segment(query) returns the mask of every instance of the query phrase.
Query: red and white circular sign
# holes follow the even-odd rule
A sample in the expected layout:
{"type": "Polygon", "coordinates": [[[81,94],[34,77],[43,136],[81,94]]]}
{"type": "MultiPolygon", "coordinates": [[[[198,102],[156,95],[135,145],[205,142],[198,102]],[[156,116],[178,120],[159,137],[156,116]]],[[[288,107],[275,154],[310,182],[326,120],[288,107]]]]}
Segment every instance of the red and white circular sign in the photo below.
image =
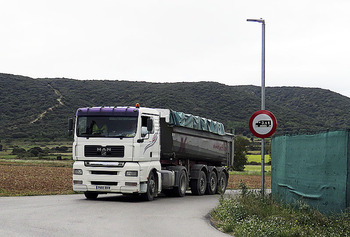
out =
{"type": "Polygon", "coordinates": [[[264,110],[259,110],[252,115],[249,121],[249,127],[251,132],[257,137],[261,138],[265,138],[269,137],[276,131],[277,125],[277,121],[275,117],[270,111],[264,110]]]}

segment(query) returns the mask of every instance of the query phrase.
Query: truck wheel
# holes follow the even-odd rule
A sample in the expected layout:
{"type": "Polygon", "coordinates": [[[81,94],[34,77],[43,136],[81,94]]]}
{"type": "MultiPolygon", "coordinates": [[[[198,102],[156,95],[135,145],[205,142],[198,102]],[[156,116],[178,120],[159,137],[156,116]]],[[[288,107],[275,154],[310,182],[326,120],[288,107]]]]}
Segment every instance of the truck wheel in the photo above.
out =
{"type": "Polygon", "coordinates": [[[225,173],[223,172],[219,175],[218,184],[217,193],[224,194],[226,190],[227,184],[227,178],[225,173]]]}
{"type": "Polygon", "coordinates": [[[97,199],[98,195],[98,193],[94,192],[84,192],[85,197],[89,200],[93,200],[97,199]]]}
{"type": "Polygon", "coordinates": [[[207,180],[206,175],[204,171],[201,171],[198,179],[196,180],[191,180],[191,190],[193,194],[198,195],[203,195],[205,193],[207,185],[207,180]]]}
{"type": "Polygon", "coordinates": [[[146,193],[142,194],[141,195],[144,200],[149,201],[153,201],[157,194],[157,181],[155,176],[153,172],[151,171],[148,178],[147,185],[147,189],[146,193]]]}
{"type": "Polygon", "coordinates": [[[211,195],[216,194],[217,189],[218,185],[218,182],[216,173],[213,171],[209,173],[209,176],[207,185],[206,194],[207,194],[211,195]]]}
{"type": "Polygon", "coordinates": [[[181,170],[180,172],[179,181],[179,186],[174,188],[173,191],[174,191],[174,195],[178,197],[182,197],[186,195],[185,194],[187,189],[187,176],[185,170],[181,170]]]}

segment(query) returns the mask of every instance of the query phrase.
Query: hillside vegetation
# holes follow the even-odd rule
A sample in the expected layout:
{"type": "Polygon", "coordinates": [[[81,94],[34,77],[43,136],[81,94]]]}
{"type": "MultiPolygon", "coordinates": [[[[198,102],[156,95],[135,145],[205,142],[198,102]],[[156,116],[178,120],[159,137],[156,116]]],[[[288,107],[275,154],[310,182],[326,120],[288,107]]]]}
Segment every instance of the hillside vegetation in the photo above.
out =
{"type": "MultiPolygon", "coordinates": [[[[250,116],[256,111],[260,109],[260,87],[254,86],[229,86],[215,82],[167,83],[134,82],[124,81],[94,80],[85,81],[62,78],[49,78],[35,79],[16,75],[0,74],[0,139],[22,138],[39,140],[46,139],[61,139],[67,138],[67,118],[74,117],[76,108],[90,106],[132,106],[138,103],[146,107],[168,108],[209,118],[225,123],[226,129],[235,129],[237,133],[249,133],[248,122],[250,116]]],[[[272,111],[278,119],[278,125],[277,134],[304,132],[313,132],[329,129],[333,130],[347,128],[350,123],[350,98],[341,95],[331,91],[317,88],[285,87],[266,88],[266,109],[272,111]]]]}

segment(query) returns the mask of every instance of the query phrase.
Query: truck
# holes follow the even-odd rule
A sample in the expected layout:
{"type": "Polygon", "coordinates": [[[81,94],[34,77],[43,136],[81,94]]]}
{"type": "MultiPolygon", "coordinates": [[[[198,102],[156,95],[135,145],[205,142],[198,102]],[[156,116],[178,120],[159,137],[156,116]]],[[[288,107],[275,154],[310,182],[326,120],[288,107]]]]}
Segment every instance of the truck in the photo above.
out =
{"type": "Polygon", "coordinates": [[[77,108],[75,119],[69,119],[69,133],[74,135],[72,150],[74,163],[73,168],[73,191],[84,192],[86,199],[96,199],[99,194],[117,193],[138,195],[144,199],[150,201],[157,197],[160,193],[171,196],[184,197],[189,188],[194,195],[214,194],[226,191],[229,175],[228,168],[232,165],[234,157],[234,134],[226,133],[222,123],[201,117],[174,111],[169,109],[146,108],[137,104],[133,107],[119,106],[77,108]]]}

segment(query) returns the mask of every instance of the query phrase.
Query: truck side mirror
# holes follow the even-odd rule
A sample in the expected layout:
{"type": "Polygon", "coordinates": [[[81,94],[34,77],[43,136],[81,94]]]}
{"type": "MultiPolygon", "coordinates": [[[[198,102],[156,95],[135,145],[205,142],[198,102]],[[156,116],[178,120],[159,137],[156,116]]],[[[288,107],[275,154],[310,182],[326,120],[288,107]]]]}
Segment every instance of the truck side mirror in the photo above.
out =
{"type": "Polygon", "coordinates": [[[152,133],[153,129],[153,122],[151,118],[148,118],[147,121],[147,131],[150,133],[152,133]]]}
{"type": "Polygon", "coordinates": [[[73,119],[71,118],[69,118],[68,123],[68,132],[69,136],[72,136],[73,132],[73,119]]]}

